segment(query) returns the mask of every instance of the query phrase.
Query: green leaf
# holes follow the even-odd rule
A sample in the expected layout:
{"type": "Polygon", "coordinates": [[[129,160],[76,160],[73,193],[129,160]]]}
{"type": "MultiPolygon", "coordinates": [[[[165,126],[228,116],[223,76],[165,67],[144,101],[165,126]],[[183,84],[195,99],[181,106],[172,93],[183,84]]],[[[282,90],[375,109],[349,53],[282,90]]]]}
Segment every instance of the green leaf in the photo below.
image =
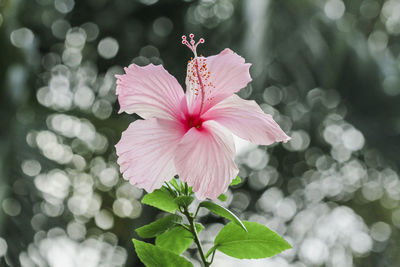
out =
{"type": "MultiPolygon", "coordinates": [[[[194,239],[192,233],[180,226],[177,226],[156,237],[156,241],[155,242],[156,246],[169,250],[179,255],[183,253],[186,249],[190,247],[194,239]]],[[[198,233],[204,228],[201,224],[196,224],[196,229],[198,233]]]]}
{"type": "Polygon", "coordinates": [[[177,267],[175,266],[184,267],[193,267],[193,264],[181,256],[177,255],[172,252],[145,242],[134,239],[132,239],[135,247],[136,252],[139,258],[144,264],[145,266],[150,267],[177,267]]]}
{"type": "Polygon", "coordinates": [[[176,179],[174,178],[170,180],[169,182],[179,193],[181,189],[176,179]]]}
{"type": "Polygon", "coordinates": [[[224,194],[222,194],[218,196],[218,199],[223,202],[225,202],[227,200],[227,196],[224,194]]]}
{"type": "Polygon", "coordinates": [[[245,221],[243,222],[249,232],[242,231],[240,227],[233,223],[227,224],[218,234],[214,242],[214,246],[210,251],[217,249],[227,255],[233,257],[240,259],[257,259],[271,257],[291,247],[285,240],[276,233],[265,226],[255,222],[249,222],[245,221]]]}
{"type": "Polygon", "coordinates": [[[178,205],[179,206],[183,207],[187,207],[193,202],[194,198],[190,196],[180,196],[174,199],[176,200],[174,200],[178,205]]]}
{"type": "Polygon", "coordinates": [[[147,194],[143,197],[141,203],[146,204],[157,208],[170,213],[174,213],[178,208],[178,204],[174,201],[174,197],[165,189],[157,189],[151,193],[147,194]]]}
{"type": "Polygon", "coordinates": [[[233,186],[241,183],[242,181],[241,177],[237,176],[232,180],[232,183],[231,181],[230,186],[233,186]]]}
{"type": "Polygon", "coordinates": [[[154,237],[163,233],[171,228],[172,228],[182,221],[182,217],[177,215],[168,215],[147,225],[141,227],[135,230],[140,237],[145,238],[149,238],[154,237]]]}
{"type": "Polygon", "coordinates": [[[242,228],[243,230],[247,231],[246,228],[237,216],[227,209],[213,202],[209,201],[204,201],[199,204],[199,207],[203,207],[218,215],[232,221],[242,228]]]}

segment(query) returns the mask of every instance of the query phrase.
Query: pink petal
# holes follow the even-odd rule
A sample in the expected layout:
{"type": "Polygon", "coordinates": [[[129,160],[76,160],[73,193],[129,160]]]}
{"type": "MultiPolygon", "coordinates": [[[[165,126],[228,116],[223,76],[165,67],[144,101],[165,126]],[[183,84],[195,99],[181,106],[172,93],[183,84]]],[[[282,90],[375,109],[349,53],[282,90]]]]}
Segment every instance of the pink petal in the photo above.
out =
{"type": "MultiPolygon", "coordinates": [[[[208,57],[206,59],[207,67],[211,77],[205,83],[210,83],[214,86],[206,86],[205,95],[205,99],[203,111],[204,112],[219,102],[243,88],[252,80],[249,71],[251,64],[245,62],[245,60],[230,49],[225,49],[217,55],[208,57]],[[207,100],[208,98],[212,98],[212,100],[207,100]]],[[[201,95],[195,95],[196,91],[192,90],[190,82],[186,79],[186,95],[191,114],[199,112],[201,102],[201,95]]]]}
{"type": "Polygon", "coordinates": [[[181,180],[186,182],[193,187],[197,197],[201,200],[206,198],[215,199],[222,193],[226,191],[231,181],[238,174],[238,169],[234,161],[235,151],[235,147],[232,135],[213,121],[208,121],[203,123],[200,129],[194,127],[190,129],[182,139],[178,146],[174,160],[177,171],[181,180]]]}
{"type": "Polygon", "coordinates": [[[173,157],[179,142],[184,134],[184,130],[180,123],[170,120],[152,118],[145,120],[137,120],[130,124],[127,130],[122,133],[121,141],[115,146],[118,157],[118,163],[125,179],[130,181],[130,183],[136,185],[141,188],[144,188],[147,192],[151,192],[155,189],[160,188],[164,182],[172,179],[176,172],[173,161],[173,157]]]}
{"type": "Polygon", "coordinates": [[[126,74],[122,75],[116,75],[117,81],[117,93],[120,106],[120,112],[126,112],[130,114],[135,113],[144,118],[156,117],[159,118],[177,118],[181,116],[180,106],[182,101],[184,98],[184,93],[182,88],[174,77],[165,70],[162,65],[155,65],[151,64],[144,67],[132,64],[125,69],[126,74]]]}
{"type": "Polygon", "coordinates": [[[232,95],[209,110],[202,116],[204,120],[214,120],[231,131],[234,134],[244,139],[257,144],[266,145],[281,141],[286,142],[290,139],[273,119],[271,115],[264,113],[258,104],[254,101],[243,100],[238,95],[232,95]]]}

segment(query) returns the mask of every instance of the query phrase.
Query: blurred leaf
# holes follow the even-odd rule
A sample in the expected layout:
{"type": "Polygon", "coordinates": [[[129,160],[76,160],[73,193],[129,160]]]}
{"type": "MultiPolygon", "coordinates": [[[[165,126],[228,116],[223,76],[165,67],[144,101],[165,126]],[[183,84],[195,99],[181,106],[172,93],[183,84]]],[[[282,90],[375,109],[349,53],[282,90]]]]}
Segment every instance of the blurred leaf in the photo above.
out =
{"type": "Polygon", "coordinates": [[[247,231],[246,228],[237,216],[227,209],[213,202],[209,201],[204,201],[200,203],[199,207],[203,207],[206,208],[212,212],[223,217],[232,221],[242,228],[243,230],[247,231]]]}
{"type": "Polygon", "coordinates": [[[175,199],[174,201],[178,204],[178,206],[187,207],[193,202],[194,198],[190,196],[180,196],[176,198],[175,199]]]}
{"type": "Polygon", "coordinates": [[[239,226],[233,223],[228,224],[220,231],[215,239],[213,248],[208,253],[208,254],[216,249],[229,256],[241,259],[257,259],[271,257],[291,247],[285,240],[276,233],[265,226],[255,222],[249,222],[245,221],[243,222],[249,232],[242,231],[239,226]]]}
{"type": "Polygon", "coordinates": [[[177,204],[174,200],[174,198],[167,190],[162,188],[163,189],[158,189],[154,191],[151,193],[147,194],[143,197],[141,203],[146,204],[157,208],[170,213],[173,213],[179,208],[177,204]]]}
{"type": "Polygon", "coordinates": [[[134,244],[136,252],[140,260],[148,267],[177,267],[175,266],[184,267],[194,267],[189,261],[182,257],[177,255],[172,252],[145,242],[134,239],[131,240],[134,244]]]}
{"type": "Polygon", "coordinates": [[[218,198],[220,201],[225,202],[227,200],[227,196],[225,194],[221,194],[218,198]]]}
{"type": "Polygon", "coordinates": [[[163,233],[169,229],[175,226],[182,221],[182,217],[178,215],[169,215],[165,217],[164,217],[149,224],[141,227],[135,230],[140,237],[145,238],[149,238],[154,237],[163,233]]]}
{"type": "MultiPolygon", "coordinates": [[[[155,242],[156,246],[164,248],[173,252],[179,255],[184,252],[188,248],[189,248],[192,243],[194,238],[192,233],[180,226],[175,226],[175,227],[162,234],[157,237],[155,242]]],[[[204,228],[202,225],[197,223],[196,225],[196,229],[198,233],[204,228]]]]}
{"type": "Polygon", "coordinates": [[[237,176],[232,180],[232,183],[231,181],[230,186],[232,186],[240,184],[242,181],[241,177],[237,176]]]}

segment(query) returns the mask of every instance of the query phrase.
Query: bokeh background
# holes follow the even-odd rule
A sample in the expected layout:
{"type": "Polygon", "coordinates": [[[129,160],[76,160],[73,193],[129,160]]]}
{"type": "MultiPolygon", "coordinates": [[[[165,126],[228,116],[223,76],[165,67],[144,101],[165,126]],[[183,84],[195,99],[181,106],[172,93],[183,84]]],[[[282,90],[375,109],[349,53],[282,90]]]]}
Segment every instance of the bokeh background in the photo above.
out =
{"type": "MultiPolygon", "coordinates": [[[[237,143],[237,158],[243,183],[229,190],[226,205],[243,219],[260,222],[281,234],[293,245],[293,249],[268,260],[239,261],[217,253],[214,266],[272,266],[276,267],[335,266],[400,266],[400,182],[398,173],[400,148],[400,40],[400,1],[396,0],[212,0],[190,1],[151,0],[0,0],[0,121],[0,266],[45,266],[58,267],[81,266],[142,266],[136,257],[130,239],[135,236],[134,229],[161,215],[154,209],[140,204],[143,191],[124,181],[119,173],[114,147],[123,131],[137,116],[116,113],[119,109],[115,94],[115,75],[132,62],[140,65],[161,64],[183,84],[190,51],[180,44],[181,35],[192,32],[207,41],[198,51],[204,55],[213,55],[228,47],[245,57],[252,64],[251,73],[254,81],[239,93],[241,97],[256,100],[292,137],[291,142],[260,148],[241,141],[237,143]]],[[[203,211],[200,219],[207,227],[200,237],[210,243],[224,222],[203,211]]],[[[199,265],[194,250],[190,249],[184,255],[199,265]]]]}

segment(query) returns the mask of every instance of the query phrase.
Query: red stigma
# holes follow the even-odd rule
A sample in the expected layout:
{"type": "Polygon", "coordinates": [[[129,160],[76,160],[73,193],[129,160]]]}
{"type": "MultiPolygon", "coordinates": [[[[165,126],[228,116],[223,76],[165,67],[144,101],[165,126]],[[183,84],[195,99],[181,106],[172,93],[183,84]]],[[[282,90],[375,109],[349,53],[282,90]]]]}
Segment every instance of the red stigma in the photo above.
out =
{"type": "Polygon", "coordinates": [[[189,35],[190,41],[188,41],[186,36],[184,35],[180,38],[182,38],[182,44],[186,45],[194,54],[196,59],[197,55],[197,51],[196,53],[197,46],[201,43],[203,43],[205,42],[204,38],[200,38],[198,42],[196,44],[196,41],[192,38],[194,38],[194,34],[192,33],[189,35]]]}

